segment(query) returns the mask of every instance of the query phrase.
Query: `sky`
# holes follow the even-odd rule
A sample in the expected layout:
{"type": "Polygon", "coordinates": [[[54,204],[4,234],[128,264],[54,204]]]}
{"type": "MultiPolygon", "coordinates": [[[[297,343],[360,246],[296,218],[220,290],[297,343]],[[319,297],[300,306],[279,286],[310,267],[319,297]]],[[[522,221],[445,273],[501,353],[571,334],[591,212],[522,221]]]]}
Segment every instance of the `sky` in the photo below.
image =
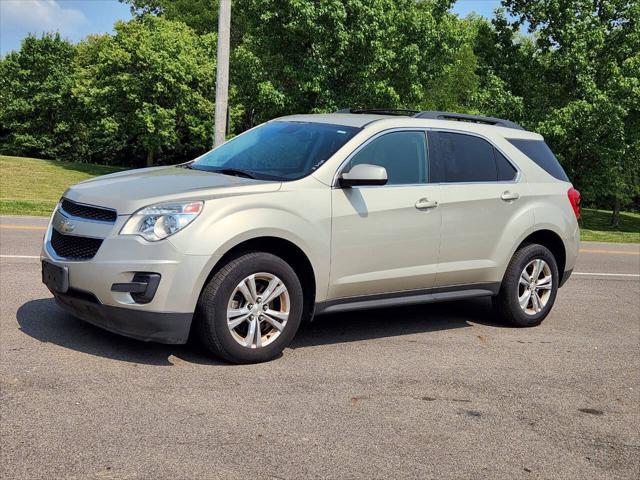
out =
{"type": "MultiPolygon", "coordinates": [[[[131,18],[129,6],[121,3],[116,0],[0,0],[0,55],[20,48],[20,42],[28,33],[59,32],[61,36],[75,42],[80,40],[90,34],[112,32],[113,23],[118,20],[127,20],[131,18]]],[[[500,0],[457,0],[453,11],[463,17],[472,12],[490,18],[494,9],[500,5],[500,0]]]]}

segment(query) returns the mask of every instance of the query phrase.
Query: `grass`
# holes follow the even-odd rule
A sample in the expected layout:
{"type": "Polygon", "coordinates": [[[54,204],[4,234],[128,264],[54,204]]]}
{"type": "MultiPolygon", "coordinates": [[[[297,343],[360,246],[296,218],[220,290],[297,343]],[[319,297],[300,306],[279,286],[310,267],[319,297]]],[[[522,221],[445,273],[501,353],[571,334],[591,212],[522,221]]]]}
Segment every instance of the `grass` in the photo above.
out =
{"type": "Polygon", "coordinates": [[[640,214],[628,212],[621,212],[619,225],[618,229],[614,229],[610,226],[611,218],[611,211],[582,208],[581,229],[581,240],[586,241],[640,243],[640,214]]]}
{"type": "Polygon", "coordinates": [[[83,163],[64,162],[20,157],[0,156],[0,215],[25,215],[48,216],[55,206],[64,191],[71,185],[93,177],[119,171],[119,168],[83,163]]]}
{"type": "MultiPolygon", "coordinates": [[[[71,185],[93,177],[118,171],[118,168],[91,164],[53,161],[19,157],[0,156],[0,215],[25,215],[48,216],[65,190],[71,185]]],[[[581,238],[585,241],[618,242],[640,243],[640,213],[621,212],[619,229],[613,229],[610,225],[611,215],[610,211],[583,208],[582,212],[581,229],[581,238]]]]}

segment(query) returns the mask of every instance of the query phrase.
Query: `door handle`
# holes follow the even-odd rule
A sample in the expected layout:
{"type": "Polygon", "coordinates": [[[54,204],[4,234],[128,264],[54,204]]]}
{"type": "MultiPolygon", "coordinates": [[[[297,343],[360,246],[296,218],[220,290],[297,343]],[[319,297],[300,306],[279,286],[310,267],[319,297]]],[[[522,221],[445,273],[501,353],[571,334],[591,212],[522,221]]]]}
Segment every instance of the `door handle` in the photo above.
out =
{"type": "Polygon", "coordinates": [[[514,193],[511,192],[507,190],[508,191],[503,192],[500,197],[502,201],[513,201],[519,199],[519,194],[514,192],[514,193]]]}
{"type": "Polygon", "coordinates": [[[435,208],[439,205],[437,201],[430,201],[426,198],[422,198],[415,203],[415,208],[419,210],[426,210],[430,209],[435,208]]]}

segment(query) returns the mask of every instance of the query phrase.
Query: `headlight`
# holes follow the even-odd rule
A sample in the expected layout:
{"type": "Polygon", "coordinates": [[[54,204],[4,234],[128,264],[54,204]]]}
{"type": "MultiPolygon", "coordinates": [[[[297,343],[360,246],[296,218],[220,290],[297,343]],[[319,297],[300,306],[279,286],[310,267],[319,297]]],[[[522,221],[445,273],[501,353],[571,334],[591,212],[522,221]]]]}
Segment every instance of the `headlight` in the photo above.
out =
{"type": "Polygon", "coordinates": [[[184,228],[194,220],[201,212],[203,205],[202,201],[188,202],[168,203],[152,205],[144,208],[134,213],[124,226],[120,232],[121,235],[139,235],[149,241],[156,241],[161,240],[179,231],[184,228]]]}

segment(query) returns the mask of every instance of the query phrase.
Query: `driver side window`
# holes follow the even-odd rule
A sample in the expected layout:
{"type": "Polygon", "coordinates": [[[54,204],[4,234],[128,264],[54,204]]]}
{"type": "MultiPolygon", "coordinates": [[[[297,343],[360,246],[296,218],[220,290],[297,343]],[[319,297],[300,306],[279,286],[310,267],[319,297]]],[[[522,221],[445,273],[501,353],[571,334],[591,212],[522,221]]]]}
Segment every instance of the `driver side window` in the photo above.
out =
{"type": "Polygon", "coordinates": [[[353,166],[360,164],[370,164],[384,167],[387,171],[388,185],[405,185],[426,183],[428,178],[426,136],[423,131],[399,131],[385,134],[371,141],[352,157],[346,170],[350,171],[353,166]]]}

